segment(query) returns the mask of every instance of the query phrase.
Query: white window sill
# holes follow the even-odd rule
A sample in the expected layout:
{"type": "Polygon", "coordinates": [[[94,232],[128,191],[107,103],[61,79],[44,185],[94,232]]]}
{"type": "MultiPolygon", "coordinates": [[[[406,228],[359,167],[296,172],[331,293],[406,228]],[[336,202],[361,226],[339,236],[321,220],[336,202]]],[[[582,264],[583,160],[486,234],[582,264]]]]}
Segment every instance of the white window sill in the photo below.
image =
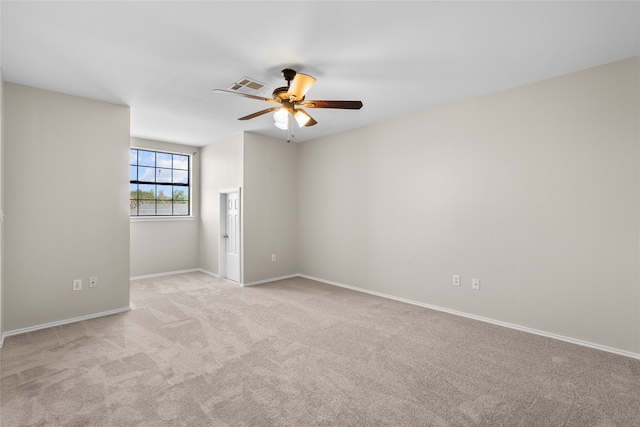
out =
{"type": "Polygon", "coordinates": [[[164,222],[169,221],[167,222],[180,221],[191,221],[195,220],[195,216],[139,216],[135,217],[130,217],[130,222],[164,222]]]}

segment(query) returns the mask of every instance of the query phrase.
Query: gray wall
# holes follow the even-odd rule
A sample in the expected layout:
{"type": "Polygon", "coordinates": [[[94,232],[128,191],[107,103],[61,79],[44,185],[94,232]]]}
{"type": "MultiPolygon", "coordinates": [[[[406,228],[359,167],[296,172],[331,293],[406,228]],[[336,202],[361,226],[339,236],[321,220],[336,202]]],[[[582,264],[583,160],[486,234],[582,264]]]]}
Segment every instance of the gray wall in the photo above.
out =
{"type": "Polygon", "coordinates": [[[187,154],[192,155],[191,176],[191,187],[192,219],[186,219],[181,218],[142,220],[132,219],[130,230],[130,253],[131,277],[150,275],[184,270],[195,269],[199,267],[199,235],[200,229],[199,212],[200,208],[199,204],[200,192],[199,184],[200,178],[200,148],[138,138],[131,138],[131,147],[144,148],[155,150],[187,154]]]}
{"type": "Polygon", "coordinates": [[[204,147],[201,151],[201,203],[200,268],[215,274],[220,274],[219,263],[220,211],[219,199],[221,190],[241,187],[242,208],[241,213],[242,258],[241,271],[241,283],[247,284],[297,273],[297,144],[289,144],[285,141],[248,133],[242,133],[204,147]],[[271,261],[272,253],[276,253],[276,262],[271,261]]]}
{"type": "Polygon", "coordinates": [[[244,133],[243,245],[244,253],[244,284],[288,275],[297,274],[297,220],[298,216],[297,183],[297,156],[298,144],[288,143],[282,139],[277,139],[249,133],[244,133]],[[276,254],[276,262],[272,261],[272,254],[276,254]]]}
{"type": "Polygon", "coordinates": [[[129,305],[129,219],[128,204],[129,108],[8,83],[5,87],[5,146],[4,179],[9,185],[5,185],[4,318],[4,331],[9,331],[119,309],[126,309],[129,305]],[[83,279],[83,291],[72,291],[72,279],[83,279]],[[88,288],[88,276],[99,276],[99,285],[95,288],[88,288]]]}
{"type": "Polygon", "coordinates": [[[201,203],[200,220],[199,264],[200,268],[214,274],[219,274],[218,258],[219,254],[220,220],[220,207],[219,202],[220,190],[242,187],[243,149],[244,138],[242,133],[201,148],[201,184],[200,199],[201,203]]]}
{"type": "Polygon", "coordinates": [[[303,143],[299,147],[299,272],[303,274],[634,353],[640,353],[640,157],[639,58],[634,58],[420,113],[333,136],[303,143]],[[471,290],[471,277],[481,278],[481,291],[471,290]],[[462,287],[452,286],[452,274],[461,274],[462,287]]]}
{"type": "MultiPolygon", "coordinates": [[[[3,294],[3,281],[4,273],[3,269],[4,241],[3,223],[4,201],[4,181],[3,177],[4,173],[4,94],[4,88],[5,84],[2,76],[2,72],[0,68],[0,336],[4,333],[3,322],[4,311],[3,308],[4,303],[3,294]]],[[[0,338],[0,345],[2,345],[2,339],[0,338]]]]}

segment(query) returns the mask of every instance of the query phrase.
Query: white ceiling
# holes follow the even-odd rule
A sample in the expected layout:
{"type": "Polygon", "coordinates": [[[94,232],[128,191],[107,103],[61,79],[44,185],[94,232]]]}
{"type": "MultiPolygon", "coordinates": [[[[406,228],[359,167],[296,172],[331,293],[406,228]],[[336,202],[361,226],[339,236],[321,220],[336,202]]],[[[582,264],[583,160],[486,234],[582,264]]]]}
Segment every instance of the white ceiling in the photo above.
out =
{"type": "Polygon", "coordinates": [[[640,54],[640,2],[403,2],[305,1],[285,2],[155,1],[92,1],[76,2],[0,1],[1,36],[1,67],[5,81],[131,106],[131,136],[202,146],[244,130],[285,139],[287,133],[274,127],[271,114],[240,123],[237,118],[271,106],[266,102],[212,92],[213,88],[225,88],[244,75],[276,87],[284,84],[280,71],[288,66],[319,79],[306,98],[362,100],[365,106],[359,111],[307,109],[319,123],[314,127],[294,130],[298,142],[362,126],[385,119],[513,87],[640,54]]]}

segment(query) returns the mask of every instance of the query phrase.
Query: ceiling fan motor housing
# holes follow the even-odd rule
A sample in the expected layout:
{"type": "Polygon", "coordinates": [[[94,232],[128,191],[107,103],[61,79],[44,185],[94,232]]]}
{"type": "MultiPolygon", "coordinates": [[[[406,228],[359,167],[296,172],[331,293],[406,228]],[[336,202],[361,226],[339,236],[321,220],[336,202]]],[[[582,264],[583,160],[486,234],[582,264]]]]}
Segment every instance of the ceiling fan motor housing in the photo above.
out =
{"type": "Polygon", "coordinates": [[[296,74],[297,74],[295,70],[289,69],[288,68],[282,70],[282,74],[286,81],[287,81],[287,85],[289,86],[291,81],[295,78],[296,74]]]}
{"type": "Polygon", "coordinates": [[[287,101],[290,99],[287,95],[289,88],[289,87],[284,86],[286,87],[282,87],[276,88],[273,92],[273,98],[280,101],[287,101]]]}

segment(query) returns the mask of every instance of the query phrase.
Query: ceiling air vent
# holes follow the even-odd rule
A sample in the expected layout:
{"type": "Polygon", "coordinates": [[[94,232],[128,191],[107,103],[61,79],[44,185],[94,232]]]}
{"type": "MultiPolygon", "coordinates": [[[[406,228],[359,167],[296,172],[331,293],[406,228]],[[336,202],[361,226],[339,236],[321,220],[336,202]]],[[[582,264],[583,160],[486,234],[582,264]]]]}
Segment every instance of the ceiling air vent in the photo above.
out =
{"type": "Polygon", "coordinates": [[[227,87],[227,89],[233,91],[241,93],[246,94],[264,97],[270,97],[274,89],[267,85],[250,78],[246,77],[242,77],[234,83],[227,87]]]}

